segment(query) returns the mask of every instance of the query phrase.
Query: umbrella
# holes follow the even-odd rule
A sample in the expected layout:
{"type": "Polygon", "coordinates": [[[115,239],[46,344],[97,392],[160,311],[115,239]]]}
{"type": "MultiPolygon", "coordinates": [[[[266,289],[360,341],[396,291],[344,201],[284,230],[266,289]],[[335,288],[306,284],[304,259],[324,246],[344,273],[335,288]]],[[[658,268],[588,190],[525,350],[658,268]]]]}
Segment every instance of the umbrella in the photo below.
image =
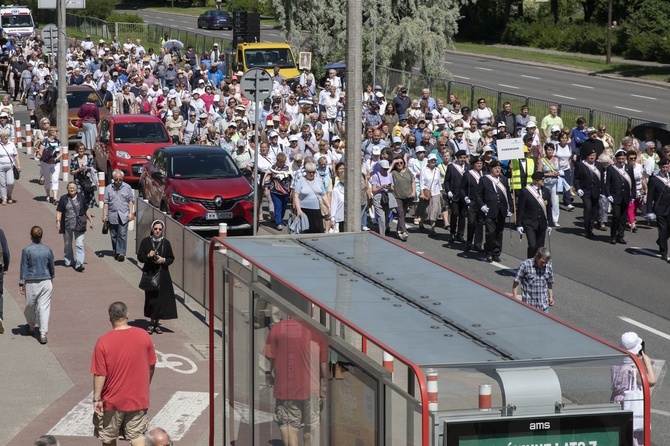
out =
{"type": "Polygon", "coordinates": [[[170,39],[163,44],[163,48],[172,51],[176,50],[179,51],[183,49],[184,45],[181,41],[174,39],[170,39]]]}
{"type": "Polygon", "coordinates": [[[656,138],[660,141],[662,145],[666,145],[670,144],[670,125],[664,123],[652,122],[648,122],[637,125],[633,128],[633,132],[634,136],[642,141],[646,140],[645,139],[645,130],[652,129],[656,138]]]}
{"type": "Polygon", "coordinates": [[[344,69],[346,68],[346,64],[341,62],[333,62],[335,63],[330,63],[324,66],[324,70],[336,69],[344,69]]]}

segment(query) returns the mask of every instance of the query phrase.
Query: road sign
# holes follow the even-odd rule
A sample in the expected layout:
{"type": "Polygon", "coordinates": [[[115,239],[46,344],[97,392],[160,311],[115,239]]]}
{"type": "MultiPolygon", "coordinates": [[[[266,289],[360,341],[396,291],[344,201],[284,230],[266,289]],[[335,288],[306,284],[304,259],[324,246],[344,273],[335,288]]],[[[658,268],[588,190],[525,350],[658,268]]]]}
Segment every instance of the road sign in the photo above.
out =
{"type": "Polygon", "coordinates": [[[259,68],[252,68],[243,75],[240,83],[242,94],[248,99],[255,102],[258,102],[270,97],[272,91],[273,83],[272,78],[266,70],[259,68]]]}
{"type": "Polygon", "coordinates": [[[52,54],[57,52],[58,30],[57,25],[53,24],[48,24],[42,29],[41,34],[42,39],[44,42],[47,52],[52,54]]]}

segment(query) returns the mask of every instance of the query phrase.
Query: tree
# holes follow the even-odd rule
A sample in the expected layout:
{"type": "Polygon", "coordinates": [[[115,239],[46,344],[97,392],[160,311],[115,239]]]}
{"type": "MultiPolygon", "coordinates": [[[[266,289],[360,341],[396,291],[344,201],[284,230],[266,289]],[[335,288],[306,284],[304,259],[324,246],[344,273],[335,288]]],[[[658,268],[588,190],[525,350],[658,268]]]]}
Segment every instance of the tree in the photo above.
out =
{"type": "MultiPolygon", "coordinates": [[[[373,45],[376,43],[377,64],[406,71],[418,66],[423,75],[444,76],[446,72],[443,66],[444,53],[458,29],[459,7],[469,1],[447,0],[362,0],[364,13],[363,22],[363,61],[364,71],[368,71],[372,64],[373,45]],[[376,18],[376,42],[373,41],[373,24],[376,18]]],[[[278,18],[290,44],[302,51],[312,51],[313,66],[344,59],[346,52],[346,0],[335,0],[328,2],[305,0],[272,0],[278,18]],[[303,35],[303,31],[309,34],[306,39],[303,35]]]]}

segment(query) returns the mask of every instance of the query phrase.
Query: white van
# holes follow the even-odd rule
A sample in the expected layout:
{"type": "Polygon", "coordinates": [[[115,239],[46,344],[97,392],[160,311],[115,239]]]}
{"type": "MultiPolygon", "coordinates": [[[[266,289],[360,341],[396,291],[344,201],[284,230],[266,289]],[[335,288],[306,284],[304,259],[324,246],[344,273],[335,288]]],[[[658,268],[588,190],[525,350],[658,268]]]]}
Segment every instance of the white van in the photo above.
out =
{"type": "Polygon", "coordinates": [[[31,11],[28,7],[12,5],[0,6],[0,27],[4,32],[6,37],[10,38],[13,37],[21,39],[22,38],[27,38],[35,33],[35,25],[31,11]]]}

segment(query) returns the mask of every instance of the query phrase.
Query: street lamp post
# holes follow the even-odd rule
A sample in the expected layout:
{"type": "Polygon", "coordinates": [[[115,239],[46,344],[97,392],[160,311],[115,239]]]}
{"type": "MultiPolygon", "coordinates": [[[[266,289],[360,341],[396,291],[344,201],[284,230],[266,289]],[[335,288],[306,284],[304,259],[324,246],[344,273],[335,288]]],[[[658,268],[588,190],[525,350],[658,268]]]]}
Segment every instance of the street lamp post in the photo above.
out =
{"type": "Polygon", "coordinates": [[[612,0],[608,0],[608,13],[607,32],[606,55],[606,64],[610,64],[611,60],[611,45],[612,23],[612,0]]]}

